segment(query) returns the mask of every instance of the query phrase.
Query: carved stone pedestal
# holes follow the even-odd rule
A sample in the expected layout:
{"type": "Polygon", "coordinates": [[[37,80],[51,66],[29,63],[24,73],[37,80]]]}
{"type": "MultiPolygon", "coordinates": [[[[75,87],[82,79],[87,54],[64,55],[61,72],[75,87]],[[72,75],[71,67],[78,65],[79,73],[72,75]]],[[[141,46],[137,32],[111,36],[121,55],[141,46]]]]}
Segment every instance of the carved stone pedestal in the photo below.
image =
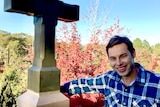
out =
{"type": "Polygon", "coordinates": [[[30,90],[28,90],[28,91],[24,93],[20,96],[18,98],[18,107],[69,107],[69,101],[67,97],[60,92],[58,91],[47,92],[39,93],[34,92],[30,90]]]}

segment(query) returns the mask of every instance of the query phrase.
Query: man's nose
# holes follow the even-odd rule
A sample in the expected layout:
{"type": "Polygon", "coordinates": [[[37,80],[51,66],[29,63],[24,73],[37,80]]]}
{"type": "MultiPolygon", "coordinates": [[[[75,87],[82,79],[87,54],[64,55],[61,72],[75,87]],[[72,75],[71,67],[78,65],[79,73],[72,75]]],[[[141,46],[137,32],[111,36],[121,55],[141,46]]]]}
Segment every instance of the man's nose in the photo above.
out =
{"type": "Polygon", "coordinates": [[[116,60],[116,65],[121,65],[122,61],[119,59],[116,60]]]}

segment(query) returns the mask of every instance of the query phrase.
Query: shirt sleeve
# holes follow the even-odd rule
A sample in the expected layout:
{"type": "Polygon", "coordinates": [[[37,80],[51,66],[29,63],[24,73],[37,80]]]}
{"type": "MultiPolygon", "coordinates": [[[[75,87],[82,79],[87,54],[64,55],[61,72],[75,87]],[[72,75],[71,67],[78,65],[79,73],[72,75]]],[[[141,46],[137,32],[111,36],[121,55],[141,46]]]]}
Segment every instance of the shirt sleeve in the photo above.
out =
{"type": "Polygon", "coordinates": [[[87,78],[83,78],[71,81],[69,84],[69,88],[68,93],[72,95],[72,94],[76,94],[89,93],[93,92],[96,93],[104,93],[104,90],[106,85],[105,80],[103,75],[99,75],[101,76],[87,78]]]}

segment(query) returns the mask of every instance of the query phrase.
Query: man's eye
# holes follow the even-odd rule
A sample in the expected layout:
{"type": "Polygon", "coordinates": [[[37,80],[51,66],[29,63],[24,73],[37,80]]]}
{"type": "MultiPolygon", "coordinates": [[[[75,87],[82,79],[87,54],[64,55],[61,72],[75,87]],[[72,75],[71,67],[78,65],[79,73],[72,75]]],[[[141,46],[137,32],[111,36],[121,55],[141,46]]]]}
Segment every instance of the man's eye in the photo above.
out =
{"type": "Polygon", "coordinates": [[[113,58],[110,58],[111,61],[115,61],[117,59],[113,58]]]}
{"type": "Polygon", "coordinates": [[[120,57],[122,58],[126,58],[128,56],[125,54],[120,57]]]}

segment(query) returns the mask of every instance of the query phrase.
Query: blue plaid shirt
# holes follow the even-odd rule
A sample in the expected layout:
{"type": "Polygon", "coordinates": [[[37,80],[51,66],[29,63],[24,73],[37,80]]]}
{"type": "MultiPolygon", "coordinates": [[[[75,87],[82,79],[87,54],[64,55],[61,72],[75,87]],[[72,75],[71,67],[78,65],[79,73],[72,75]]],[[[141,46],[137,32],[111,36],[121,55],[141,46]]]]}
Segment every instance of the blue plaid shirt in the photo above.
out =
{"type": "Polygon", "coordinates": [[[154,73],[146,70],[139,64],[137,62],[136,65],[139,69],[139,71],[135,81],[129,86],[125,86],[121,80],[121,77],[113,70],[107,72],[98,76],[94,77],[78,79],[79,80],[74,80],[68,83],[68,86],[66,85],[68,88],[69,94],[78,94],[90,92],[94,92],[103,93],[105,96],[105,106],[108,107],[160,107],[160,77],[154,73]]]}

